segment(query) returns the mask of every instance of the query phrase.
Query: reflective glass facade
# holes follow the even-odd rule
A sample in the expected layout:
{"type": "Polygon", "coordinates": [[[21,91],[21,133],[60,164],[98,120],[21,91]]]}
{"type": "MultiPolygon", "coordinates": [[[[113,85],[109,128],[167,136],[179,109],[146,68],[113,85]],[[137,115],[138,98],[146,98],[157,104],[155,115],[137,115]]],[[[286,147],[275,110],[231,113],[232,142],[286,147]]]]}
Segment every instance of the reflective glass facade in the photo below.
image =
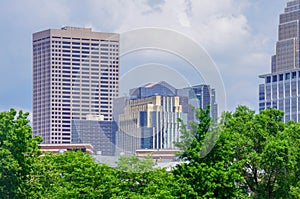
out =
{"type": "Polygon", "coordinates": [[[299,122],[300,120],[300,69],[299,69],[281,73],[275,73],[259,76],[265,79],[265,83],[259,85],[259,110],[263,110],[267,108],[276,108],[285,112],[284,121],[286,122],[292,120],[299,122]],[[279,78],[283,76],[286,78],[279,78]]]}
{"type": "MultiPolygon", "coordinates": [[[[218,117],[218,105],[216,101],[216,92],[214,88],[210,88],[210,85],[202,84],[186,88],[180,89],[177,90],[177,94],[182,97],[184,96],[188,98],[189,102],[188,103],[198,108],[199,107],[203,109],[207,109],[208,106],[210,106],[210,115],[213,119],[217,119],[218,117]]],[[[188,119],[190,120],[194,120],[194,118],[192,119],[188,119]]]]}
{"type": "Polygon", "coordinates": [[[117,128],[117,124],[113,121],[103,121],[83,120],[72,120],[72,143],[88,143],[92,145],[94,154],[100,154],[106,156],[113,156],[115,153],[115,135],[117,128]]]}
{"type": "Polygon", "coordinates": [[[278,40],[276,44],[276,55],[271,56],[271,73],[259,76],[265,82],[259,85],[259,110],[263,110],[269,108],[276,108],[285,112],[283,120],[286,122],[292,120],[299,122],[300,120],[300,74],[299,51],[299,38],[300,32],[299,28],[300,14],[300,0],[294,0],[288,2],[283,14],[280,15],[279,19],[278,36],[278,40]]]}

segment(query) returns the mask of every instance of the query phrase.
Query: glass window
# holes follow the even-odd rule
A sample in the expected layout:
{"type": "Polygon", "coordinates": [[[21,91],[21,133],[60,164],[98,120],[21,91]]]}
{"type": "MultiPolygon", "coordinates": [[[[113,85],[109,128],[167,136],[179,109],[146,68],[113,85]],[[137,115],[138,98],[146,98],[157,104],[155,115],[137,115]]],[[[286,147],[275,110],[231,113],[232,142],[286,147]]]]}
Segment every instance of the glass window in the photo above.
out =
{"type": "Polygon", "coordinates": [[[283,81],[283,74],[279,74],[279,81],[283,81]]]}

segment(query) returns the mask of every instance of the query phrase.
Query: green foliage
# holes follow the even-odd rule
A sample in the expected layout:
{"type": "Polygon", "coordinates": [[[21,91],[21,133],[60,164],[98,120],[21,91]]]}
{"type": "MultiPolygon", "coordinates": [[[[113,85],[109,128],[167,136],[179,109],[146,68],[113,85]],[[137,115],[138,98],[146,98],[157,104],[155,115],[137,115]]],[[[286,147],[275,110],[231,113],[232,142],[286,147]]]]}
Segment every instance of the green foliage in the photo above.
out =
{"type": "Polygon", "coordinates": [[[119,182],[118,186],[121,191],[117,193],[115,198],[172,198],[176,198],[174,195],[180,188],[179,184],[175,180],[171,174],[164,169],[156,169],[146,172],[139,173],[133,172],[119,172],[118,176],[119,182]]]}
{"type": "Polygon", "coordinates": [[[30,189],[32,198],[111,198],[115,193],[119,192],[117,185],[116,171],[113,169],[105,165],[100,165],[95,162],[93,158],[89,155],[79,151],[77,152],[70,151],[63,154],[51,155],[53,154],[47,154],[43,157],[41,157],[39,162],[35,165],[35,169],[32,175],[34,178],[30,189]]]}
{"type": "Polygon", "coordinates": [[[139,156],[133,155],[131,156],[121,156],[119,159],[118,164],[118,168],[120,171],[127,172],[137,172],[135,173],[146,172],[151,171],[155,163],[151,157],[152,156],[146,156],[142,158],[137,157],[139,156]]]}
{"type": "Polygon", "coordinates": [[[180,158],[185,161],[169,172],[164,169],[153,169],[154,163],[150,156],[140,160],[137,156],[120,157],[117,169],[98,164],[87,154],[80,152],[69,152],[62,154],[45,154],[41,156],[38,145],[41,141],[40,137],[32,138],[31,129],[27,118],[28,114],[21,111],[17,114],[15,110],[0,113],[0,198],[146,198],[267,198],[300,198],[300,124],[294,122],[282,123],[283,112],[272,109],[262,111],[258,114],[244,106],[239,106],[233,113],[227,112],[223,114],[219,125],[212,125],[208,110],[195,109],[198,122],[191,122],[192,130],[187,130],[183,123],[181,142],[175,143],[182,151],[180,158]]]}
{"type": "Polygon", "coordinates": [[[222,136],[227,135],[233,147],[233,158],[232,163],[240,163],[241,167],[236,171],[241,174],[244,180],[238,184],[250,194],[251,198],[292,198],[290,191],[290,186],[297,186],[295,182],[299,182],[299,144],[300,128],[299,124],[292,122],[285,124],[282,121],[283,112],[273,109],[269,109],[262,111],[258,114],[244,106],[239,106],[234,113],[227,114],[226,122],[223,127],[223,131],[222,136]]]}
{"type": "Polygon", "coordinates": [[[148,199],[159,198],[161,199],[166,198],[170,199],[175,198],[186,198],[185,190],[192,190],[192,189],[176,180],[173,174],[168,172],[164,169],[157,168],[153,168],[154,163],[150,155],[143,158],[139,158],[136,156],[130,156],[128,157],[120,157],[118,164],[118,178],[119,182],[118,185],[121,191],[116,195],[116,198],[139,198],[148,199]]]}
{"type": "Polygon", "coordinates": [[[219,137],[219,133],[221,127],[212,126],[208,110],[197,109],[196,115],[199,122],[197,123],[192,123],[192,131],[195,136],[190,145],[180,157],[188,162],[178,165],[173,171],[175,178],[184,183],[192,187],[192,191],[185,191],[188,193],[187,198],[242,198],[246,197],[242,189],[237,184],[242,181],[242,176],[237,172],[239,167],[238,163],[233,162],[234,158],[232,150],[232,143],[228,141],[228,137],[223,134],[219,137]],[[207,151],[212,146],[209,144],[215,144],[215,138],[219,138],[215,146],[207,155],[207,151]]]}
{"type": "MultiPolygon", "coordinates": [[[[200,153],[200,149],[199,146],[201,145],[203,146],[204,139],[209,131],[212,124],[211,117],[210,119],[209,112],[209,108],[205,110],[199,109],[194,108],[195,114],[197,121],[198,122],[190,121],[191,130],[187,130],[187,125],[180,119],[179,118],[180,126],[180,141],[174,143],[176,147],[177,147],[183,152],[179,154],[182,159],[190,159],[188,153],[186,152],[189,150],[198,150],[200,153]]],[[[192,161],[194,159],[192,158],[191,158],[192,161]]]]}
{"type": "Polygon", "coordinates": [[[249,196],[252,198],[293,198],[299,196],[300,166],[300,124],[293,122],[286,124],[282,123],[283,112],[274,109],[270,109],[262,111],[258,114],[244,106],[239,106],[233,114],[228,112],[223,115],[221,123],[216,128],[212,128],[208,118],[208,112],[200,109],[197,114],[199,122],[198,124],[193,123],[191,132],[186,132],[182,135],[196,135],[191,143],[180,157],[188,162],[178,166],[173,172],[176,178],[181,180],[190,185],[197,194],[197,198],[244,198],[249,196]],[[203,149],[207,149],[207,141],[213,141],[218,138],[213,149],[207,155],[203,157],[203,149]],[[222,132],[221,136],[217,132],[222,132]]]}
{"type": "Polygon", "coordinates": [[[164,169],[154,169],[153,167],[154,163],[150,156],[144,159],[140,159],[136,156],[130,156],[128,157],[120,157],[118,164],[118,179],[119,181],[118,186],[121,190],[117,195],[116,193],[116,198],[141,198],[145,199],[160,198],[177,198],[176,195],[180,194],[181,187],[178,182],[174,179],[173,175],[169,173],[164,169]]]}
{"type": "Polygon", "coordinates": [[[291,198],[300,199],[300,183],[298,183],[296,187],[292,186],[291,185],[290,192],[291,198]]]}
{"type": "Polygon", "coordinates": [[[0,165],[0,189],[2,198],[21,198],[26,197],[25,190],[28,179],[29,174],[32,168],[31,165],[40,154],[38,148],[38,144],[42,141],[41,137],[32,138],[32,131],[27,118],[29,113],[24,113],[20,110],[18,114],[13,108],[8,112],[0,112],[0,156],[1,160],[0,165]]]}

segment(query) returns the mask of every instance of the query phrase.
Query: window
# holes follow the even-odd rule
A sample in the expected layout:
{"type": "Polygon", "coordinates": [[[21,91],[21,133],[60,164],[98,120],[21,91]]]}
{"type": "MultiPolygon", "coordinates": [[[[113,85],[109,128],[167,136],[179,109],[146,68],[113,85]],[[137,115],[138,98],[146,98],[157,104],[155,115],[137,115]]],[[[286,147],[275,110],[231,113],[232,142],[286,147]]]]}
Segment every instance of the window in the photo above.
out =
{"type": "Polygon", "coordinates": [[[283,74],[279,74],[279,81],[283,81],[283,74]]]}
{"type": "Polygon", "coordinates": [[[290,73],[286,73],[285,76],[285,80],[289,80],[290,78],[290,73]]]}

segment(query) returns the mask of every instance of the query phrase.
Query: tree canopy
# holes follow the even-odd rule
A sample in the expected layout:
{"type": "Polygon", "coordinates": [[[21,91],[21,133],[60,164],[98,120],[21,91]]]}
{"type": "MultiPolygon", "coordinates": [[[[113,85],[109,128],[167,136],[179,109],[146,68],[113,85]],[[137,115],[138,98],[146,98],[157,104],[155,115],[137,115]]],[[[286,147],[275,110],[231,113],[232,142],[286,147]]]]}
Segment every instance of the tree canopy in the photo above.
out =
{"type": "Polygon", "coordinates": [[[7,112],[0,112],[0,198],[300,198],[300,123],[292,122],[282,123],[283,112],[273,109],[268,109],[258,113],[244,106],[238,106],[234,112],[225,112],[222,116],[218,125],[212,123],[207,110],[196,109],[197,122],[191,122],[191,129],[186,129],[186,125],[182,125],[182,132],[181,141],[176,144],[182,151],[180,157],[183,163],[176,166],[171,172],[158,168],[153,168],[154,163],[151,158],[141,159],[136,156],[126,157],[121,157],[116,168],[111,168],[105,165],[99,164],[89,155],[80,151],[70,151],[63,154],[41,154],[37,145],[42,141],[40,137],[32,137],[32,131],[27,118],[29,113],[18,112],[13,109],[7,112]]]}
{"type": "Polygon", "coordinates": [[[6,198],[22,198],[24,190],[28,181],[29,174],[32,169],[31,164],[35,161],[36,157],[40,155],[38,148],[38,144],[42,141],[41,137],[32,138],[32,131],[28,118],[28,113],[24,113],[21,111],[17,112],[16,110],[12,109],[10,111],[2,112],[0,114],[0,160],[1,158],[0,167],[0,187],[1,197],[6,198]]]}
{"type": "Polygon", "coordinates": [[[199,123],[193,123],[191,131],[195,132],[195,138],[180,157],[189,161],[187,163],[180,165],[173,171],[176,177],[185,179],[187,183],[191,185],[199,198],[205,198],[209,197],[218,198],[243,198],[247,197],[254,198],[291,198],[299,196],[299,166],[300,161],[299,157],[300,139],[300,123],[290,122],[286,124],[282,122],[283,112],[275,109],[267,109],[257,114],[252,110],[244,106],[239,106],[233,113],[228,112],[223,115],[216,131],[211,126],[208,117],[208,111],[200,110],[201,114],[198,114],[199,123]],[[217,134],[221,132],[213,149],[204,157],[201,156],[201,149],[205,148],[205,139],[207,135],[217,134]]]}

